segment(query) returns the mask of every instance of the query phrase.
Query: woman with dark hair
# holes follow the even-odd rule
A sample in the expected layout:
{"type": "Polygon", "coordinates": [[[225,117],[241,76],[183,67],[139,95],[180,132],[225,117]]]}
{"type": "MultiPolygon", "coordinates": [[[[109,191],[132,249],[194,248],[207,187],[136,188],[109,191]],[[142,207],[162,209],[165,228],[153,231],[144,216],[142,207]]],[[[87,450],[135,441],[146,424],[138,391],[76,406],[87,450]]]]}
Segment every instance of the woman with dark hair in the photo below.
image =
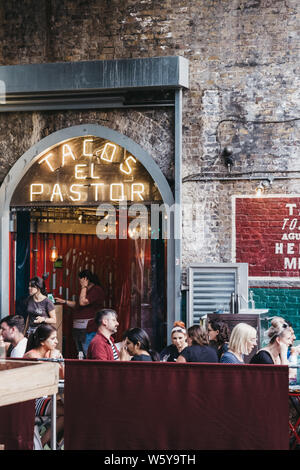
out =
{"type": "Polygon", "coordinates": [[[89,270],[82,270],[79,274],[79,279],[85,278],[89,280],[89,281],[95,285],[100,285],[99,279],[97,275],[98,274],[93,273],[89,270]]]}
{"type": "MultiPolygon", "coordinates": [[[[29,338],[28,343],[32,340],[32,344],[28,344],[31,349],[26,352],[24,356],[25,359],[62,359],[62,356],[60,352],[56,347],[58,343],[57,336],[57,331],[55,327],[49,324],[41,324],[29,338]]],[[[42,397],[35,400],[35,416],[51,416],[51,397],[42,397]]],[[[64,407],[59,397],[57,400],[57,433],[60,439],[61,439],[64,426],[64,407]]],[[[51,438],[51,429],[47,429],[41,440],[43,446],[49,442],[51,438]]],[[[64,379],[64,366],[62,362],[59,365],[59,375],[60,379],[64,379]]]]}
{"type": "Polygon", "coordinates": [[[96,312],[104,307],[104,292],[99,283],[97,275],[88,270],[79,271],[80,294],[78,300],[75,301],[62,299],[57,297],[55,298],[56,302],[72,308],[73,326],[72,332],[77,351],[77,353],[82,352],[86,356],[89,344],[91,340],[96,333],[97,327],[95,324],[94,319],[96,312]]]}
{"type": "MultiPolygon", "coordinates": [[[[57,329],[53,325],[47,324],[41,324],[30,337],[28,341],[27,350],[23,358],[32,359],[62,359],[62,355],[60,351],[56,347],[58,343],[57,334],[57,329]]],[[[63,369],[61,369],[60,374],[60,378],[64,379],[63,369]]]]}
{"type": "Polygon", "coordinates": [[[119,352],[119,357],[120,361],[130,361],[131,359],[131,357],[127,349],[126,342],[127,336],[127,332],[130,330],[127,330],[123,332],[122,337],[120,342],[116,343],[115,344],[115,345],[119,352]]]}
{"type": "Polygon", "coordinates": [[[221,357],[228,349],[228,345],[230,337],[230,330],[226,322],[219,319],[210,319],[208,323],[208,327],[207,328],[210,345],[216,348],[219,361],[220,361],[221,357]]]}
{"type": "Polygon", "coordinates": [[[28,336],[34,332],[38,326],[42,323],[54,325],[56,324],[56,318],[55,307],[53,303],[48,298],[44,280],[45,276],[41,277],[36,276],[29,280],[29,297],[27,300],[27,304],[26,308],[27,314],[26,326],[25,328],[27,336],[28,336]]]}
{"type": "Polygon", "coordinates": [[[125,343],[127,351],[131,357],[131,361],[159,361],[160,359],[159,354],[152,350],[150,340],[148,334],[143,329],[139,328],[132,328],[127,331],[126,338],[126,343],[125,343]]]}
{"type": "Polygon", "coordinates": [[[209,341],[207,331],[200,325],[194,325],[188,329],[188,339],[187,337],[188,346],[181,353],[178,358],[176,362],[182,363],[187,362],[218,363],[218,358],[216,350],[213,347],[209,346],[209,341]]]}

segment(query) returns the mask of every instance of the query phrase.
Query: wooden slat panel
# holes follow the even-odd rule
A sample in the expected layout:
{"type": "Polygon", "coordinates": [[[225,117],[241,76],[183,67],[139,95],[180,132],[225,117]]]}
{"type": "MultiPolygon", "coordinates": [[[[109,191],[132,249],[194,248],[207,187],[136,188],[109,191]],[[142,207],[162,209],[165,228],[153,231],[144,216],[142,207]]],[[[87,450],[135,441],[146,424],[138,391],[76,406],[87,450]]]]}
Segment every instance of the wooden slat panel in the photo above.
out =
{"type": "Polygon", "coordinates": [[[25,401],[47,395],[51,395],[58,392],[59,370],[59,365],[56,363],[43,363],[27,361],[22,361],[2,360],[0,363],[0,406],[2,406],[25,401]]]}

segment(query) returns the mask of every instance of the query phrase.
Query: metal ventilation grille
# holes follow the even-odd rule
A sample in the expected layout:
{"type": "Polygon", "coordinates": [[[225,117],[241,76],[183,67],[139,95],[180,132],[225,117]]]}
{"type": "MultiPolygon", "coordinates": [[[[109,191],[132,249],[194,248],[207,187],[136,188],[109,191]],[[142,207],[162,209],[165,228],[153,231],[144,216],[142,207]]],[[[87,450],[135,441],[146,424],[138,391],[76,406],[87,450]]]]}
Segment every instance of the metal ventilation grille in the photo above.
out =
{"type": "Polygon", "coordinates": [[[228,313],[230,308],[230,301],[231,293],[236,291],[236,272],[232,271],[231,272],[211,271],[193,269],[191,274],[190,283],[190,306],[192,315],[191,318],[193,324],[197,324],[202,316],[218,311],[228,313]]]}
{"type": "Polygon", "coordinates": [[[235,291],[235,272],[229,272],[225,273],[217,272],[200,272],[195,271],[193,274],[192,297],[193,318],[195,323],[199,323],[200,317],[206,314],[212,313],[219,310],[220,311],[229,312],[229,308],[231,293],[235,291]]]}
{"type": "Polygon", "coordinates": [[[205,264],[191,265],[188,269],[188,282],[189,286],[188,293],[188,326],[199,323],[200,318],[205,315],[213,313],[217,311],[226,313],[230,313],[230,302],[232,293],[240,295],[241,308],[248,308],[248,263],[231,263],[205,264]]]}

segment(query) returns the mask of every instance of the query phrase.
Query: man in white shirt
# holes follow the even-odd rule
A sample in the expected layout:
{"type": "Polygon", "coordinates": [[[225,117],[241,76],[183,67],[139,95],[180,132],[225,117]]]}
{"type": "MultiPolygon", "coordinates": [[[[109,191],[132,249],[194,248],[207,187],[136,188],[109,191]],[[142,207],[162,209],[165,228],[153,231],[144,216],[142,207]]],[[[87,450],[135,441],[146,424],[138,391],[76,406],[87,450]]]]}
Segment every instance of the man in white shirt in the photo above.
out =
{"type": "Polygon", "coordinates": [[[25,353],[27,345],[27,338],[24,337],[24,331],[25,325],[24,318],[19,315],[9,315],[0,320],[0,327],[2,331],[2,335],[5,342],[9,344],[6,353],[6,357],[17,358],[22,358],[25,353]]]}

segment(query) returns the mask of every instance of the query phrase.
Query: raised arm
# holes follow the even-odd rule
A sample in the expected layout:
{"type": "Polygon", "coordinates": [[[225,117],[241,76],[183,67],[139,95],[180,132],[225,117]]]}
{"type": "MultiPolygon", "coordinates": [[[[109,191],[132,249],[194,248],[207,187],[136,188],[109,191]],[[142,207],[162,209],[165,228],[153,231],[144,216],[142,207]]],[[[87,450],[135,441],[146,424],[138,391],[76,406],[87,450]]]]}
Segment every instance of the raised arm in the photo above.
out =
{"type": "Polygon", "coordinates": [[[55,296],[55,301],[60,304],[67,305],[69,307],[74,308],[76,306],[76,302],[75,301],[67,300],[56,297],[55,296]]]}

